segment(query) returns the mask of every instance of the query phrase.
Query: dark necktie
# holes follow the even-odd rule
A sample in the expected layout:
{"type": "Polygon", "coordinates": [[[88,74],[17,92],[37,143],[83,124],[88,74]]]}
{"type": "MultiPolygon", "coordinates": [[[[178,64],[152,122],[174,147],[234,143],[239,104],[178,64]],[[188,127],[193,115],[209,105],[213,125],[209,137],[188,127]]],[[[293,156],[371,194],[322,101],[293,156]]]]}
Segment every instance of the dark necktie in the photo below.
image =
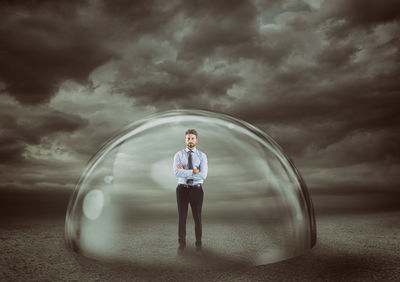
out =
{"type": "Polygon", "coordinates": [[[188,161],[188,167],[189,169],[193,169],[192,159],[192,155],[193,151],[190,150],[189,152],[188,161]]]}

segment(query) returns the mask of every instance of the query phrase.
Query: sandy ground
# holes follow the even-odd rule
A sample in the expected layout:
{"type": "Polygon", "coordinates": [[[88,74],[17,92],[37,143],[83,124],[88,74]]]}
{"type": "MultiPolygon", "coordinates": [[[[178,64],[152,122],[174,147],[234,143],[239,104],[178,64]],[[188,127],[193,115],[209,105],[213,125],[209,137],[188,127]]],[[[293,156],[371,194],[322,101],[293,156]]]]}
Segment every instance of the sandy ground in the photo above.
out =
{"type": "Polygon", "coordinates": [[[125,262],[116,262],[98,261],[75,254],[66,247],[64,240],[64,218],[60,216],[51,219],[43,217],[22,218],[17,216],[0,218],[0,281],[69,281],[73,280],[84,281],[400,281],[400,211],[387,211],[351,215],[347,214],[317,216],[318,243],[312,250],[298,257],[281,262],[258,266],[240,266],[227,264],[223,267],[207,268],[201,267],[202,260],[207,260],[207,252],[213,251],[206,246],[204,257],[196,257],[195,251],[189,248],[185,258],[199,260],[199,267],[187,269],[156,265],[142,265],[125,262]]]}

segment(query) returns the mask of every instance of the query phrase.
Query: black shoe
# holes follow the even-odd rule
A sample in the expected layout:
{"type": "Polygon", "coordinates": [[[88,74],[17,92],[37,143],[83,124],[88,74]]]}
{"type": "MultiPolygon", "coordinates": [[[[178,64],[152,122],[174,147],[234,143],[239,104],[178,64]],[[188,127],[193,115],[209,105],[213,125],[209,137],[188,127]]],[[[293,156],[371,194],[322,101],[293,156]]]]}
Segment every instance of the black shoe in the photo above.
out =
{"type": "Polygon", "coordinates": [[[201,252],[202,250],[202,244],[200,243],[196,243],[196,250],[197,252],[201,252]]]}
{"type": "Polygon", "coordinates": [[[182,245],[178,247],[177,252],[178,255],[182,255],[184,251],[185,247],[186,246],[182,246],[182,245]]]}

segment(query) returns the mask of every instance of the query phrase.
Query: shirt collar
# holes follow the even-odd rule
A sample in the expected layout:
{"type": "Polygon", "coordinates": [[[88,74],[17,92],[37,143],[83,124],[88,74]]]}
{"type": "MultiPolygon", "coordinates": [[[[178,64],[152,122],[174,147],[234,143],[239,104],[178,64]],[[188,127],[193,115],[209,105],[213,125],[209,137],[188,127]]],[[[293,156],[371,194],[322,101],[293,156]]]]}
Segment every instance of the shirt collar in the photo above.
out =
{"type": "MultiPolygon", "coordinates": [[[[197,150],[196,146],[194,149],[191,150],[194,152],[198,151],[197,150]]],[[[189,150],[186,146],[185,151],[185,152],[189,152],[189,150]]]]}

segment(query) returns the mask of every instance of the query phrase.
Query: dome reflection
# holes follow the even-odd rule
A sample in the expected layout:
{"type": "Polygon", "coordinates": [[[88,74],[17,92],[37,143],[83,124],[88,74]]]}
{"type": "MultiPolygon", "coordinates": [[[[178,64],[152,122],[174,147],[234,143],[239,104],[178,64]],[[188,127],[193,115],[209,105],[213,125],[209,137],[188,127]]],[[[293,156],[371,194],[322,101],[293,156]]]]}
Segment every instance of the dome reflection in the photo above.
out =
{"type": "MultiPolygon", "coordinates": [[[[174,153],[185,147],[184,134],[188,128],[195,128],[199,134],[197,147],[208,155],[208,176],[204,184],[203,221],[203,241],[205,257],[201,262],[203,267],[230,262],[258,265],[279,261],[298,255],[313,247],[316,241],[315,221],[312,204],[306,187],[295,167],[271,138],[250,124],[223,114],[197,110],[176,110],[154,115],[132,124],[105,143],[89,162],[71,198],[66,216],[65,231],[66,240],[73,249],[87,256],[108,260],[119,259],[152,266],[188,266],[199,261],[177,259],[178,214],[175,193],[177,182],[172,170],[174,153]]],[[[194,245],[193,221],[189,211],[187,231],[187,248],[194,245]]]]}

